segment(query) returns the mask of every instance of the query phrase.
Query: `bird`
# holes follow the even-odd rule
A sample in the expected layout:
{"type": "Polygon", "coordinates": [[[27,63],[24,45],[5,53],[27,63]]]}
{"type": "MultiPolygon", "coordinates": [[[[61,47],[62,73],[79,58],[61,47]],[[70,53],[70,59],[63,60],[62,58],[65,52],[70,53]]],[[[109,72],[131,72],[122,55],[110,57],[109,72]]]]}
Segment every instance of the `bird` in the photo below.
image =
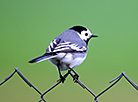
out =
{"type": "Polygon", "coordinates": [[[28,62],[31,63],[37,63],[45,60],[49,60],[53,65],[57,66],[57,69],[59,73],[59,77],[60,77],[62,83],[64,83],[65,79],[65,77],[60,73],[63,71],[70,70],[74,72],[75,74],[74,76],[77,78],[80,76],[72,69],[80,65],[85,59],[87,55],[88,49],[88,43],[90,39],[94,37],[99,37],[96,35],[92,34],[90,30],[83,26],[78,25],[70,28],[62,33],[53,40],[52,40],[50,44],[46,50],[46,51],[43,55],[33,59],[28,62]]]}

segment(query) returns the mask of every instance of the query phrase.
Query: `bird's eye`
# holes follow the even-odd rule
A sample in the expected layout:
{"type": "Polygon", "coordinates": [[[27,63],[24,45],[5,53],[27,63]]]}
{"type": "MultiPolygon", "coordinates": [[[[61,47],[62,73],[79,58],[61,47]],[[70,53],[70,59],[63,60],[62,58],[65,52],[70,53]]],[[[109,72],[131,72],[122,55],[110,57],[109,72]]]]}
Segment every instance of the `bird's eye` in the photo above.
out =
{"type": "Polygon", "coordinates": [[[88,33],[85,33],[85,36],[88,36],[88,33]]]}

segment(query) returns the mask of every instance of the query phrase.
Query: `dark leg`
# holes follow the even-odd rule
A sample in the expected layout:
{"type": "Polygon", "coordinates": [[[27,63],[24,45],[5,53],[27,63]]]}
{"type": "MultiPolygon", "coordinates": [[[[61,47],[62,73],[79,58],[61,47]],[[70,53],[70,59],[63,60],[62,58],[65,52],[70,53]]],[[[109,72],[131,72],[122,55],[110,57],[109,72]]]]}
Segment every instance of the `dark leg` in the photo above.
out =
{"type": "Polygon", "coordinates": [[[73,79],[74,81],[76,77],[77,80],[79,77],[79,76],[72,68],[68,68],[72,71],[74,71],[72,72],[76,75],[74,75],[74,79],[73,79]]]}
{"type": "Polygon", "coordinates": [[[59,67],[58,66],[59,76],[61,78],[61,82],[64,83],[65,79],[64,75],[63,77],[62,75],[59,67]]]}
{"type": "MultiPolygon", "coordinates": [[[[70,70],[68,70],[68,72],[63,76],[66,80],[66,77],[70,74],[70,70]]],[[[61,81],[61,78],[57,80],[57,82],[61,81]]]]}

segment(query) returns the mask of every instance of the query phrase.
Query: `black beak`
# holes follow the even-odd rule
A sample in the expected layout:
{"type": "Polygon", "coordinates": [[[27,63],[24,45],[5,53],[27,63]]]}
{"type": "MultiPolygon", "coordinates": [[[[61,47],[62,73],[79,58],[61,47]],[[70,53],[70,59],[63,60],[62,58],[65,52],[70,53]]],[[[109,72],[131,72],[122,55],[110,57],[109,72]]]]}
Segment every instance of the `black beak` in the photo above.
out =
{"type": "Polygon", "coordinates": [[[93,35],[90,37],[99,37],[97,35],[93,35]]]}

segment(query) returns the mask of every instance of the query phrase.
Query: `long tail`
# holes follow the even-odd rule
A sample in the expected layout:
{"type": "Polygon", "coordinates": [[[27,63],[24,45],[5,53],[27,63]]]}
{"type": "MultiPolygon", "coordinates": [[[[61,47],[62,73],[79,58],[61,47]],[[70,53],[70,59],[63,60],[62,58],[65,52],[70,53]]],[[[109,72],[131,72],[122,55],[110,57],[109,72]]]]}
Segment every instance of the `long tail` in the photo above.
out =
{"type": "Polygon", "coordinates": [[[37,63],[51,58],[56,57],[53,55],[44,54],[44,55],[38,57],[29,61],[29,63],[35,63],[36,62],[37,63]]]}

